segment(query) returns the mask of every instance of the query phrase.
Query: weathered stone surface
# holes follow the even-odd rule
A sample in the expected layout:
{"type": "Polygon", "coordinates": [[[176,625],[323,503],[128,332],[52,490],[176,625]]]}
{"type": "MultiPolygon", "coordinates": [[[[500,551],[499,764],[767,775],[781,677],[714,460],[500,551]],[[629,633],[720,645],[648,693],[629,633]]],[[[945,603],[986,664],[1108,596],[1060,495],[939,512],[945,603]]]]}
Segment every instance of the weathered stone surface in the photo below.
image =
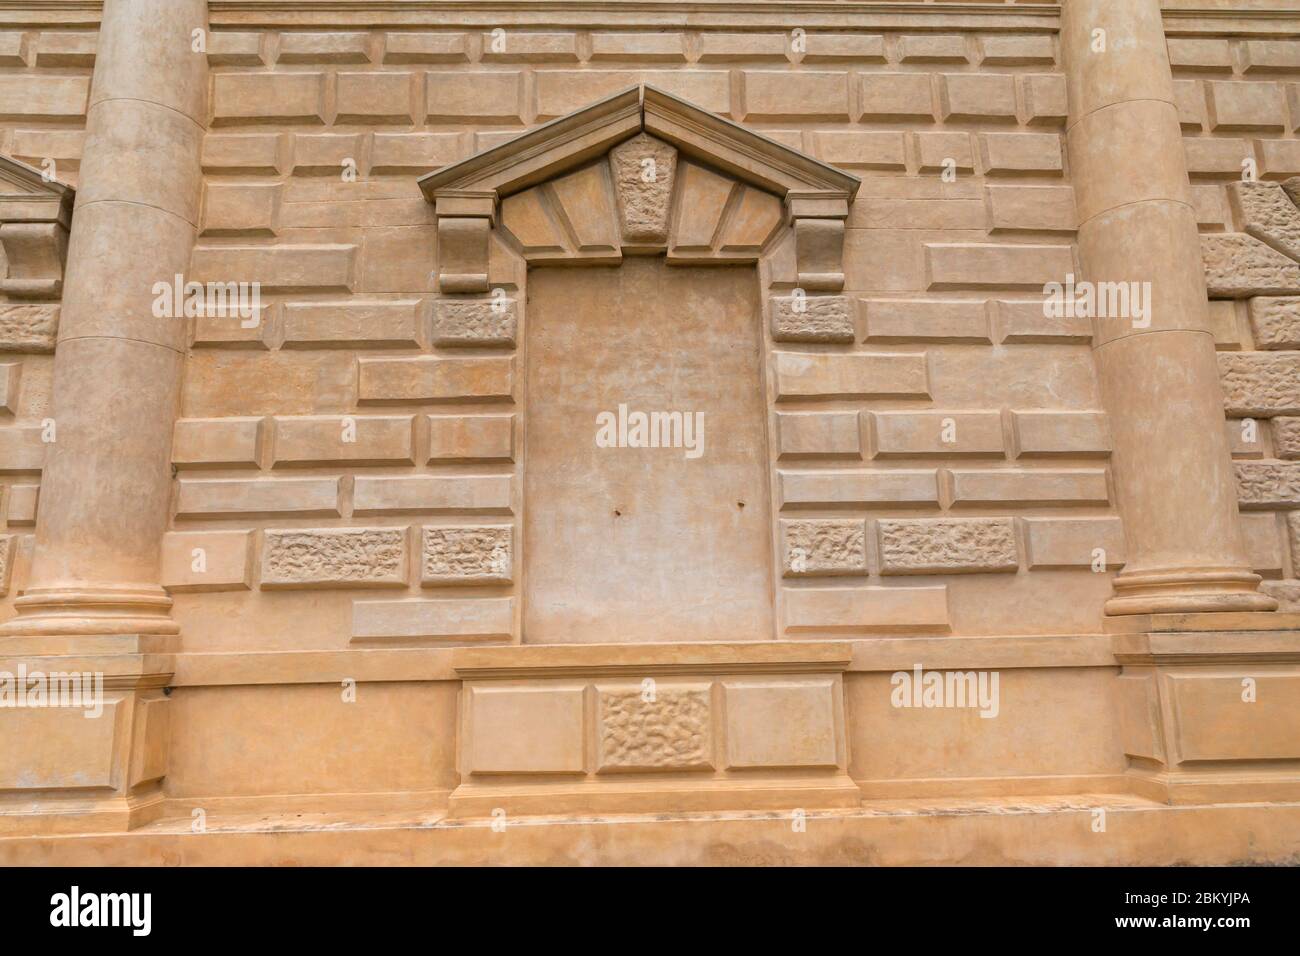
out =
{"type": "Polygon", "coordinates": [[[1224,298],[1242,298],[1263,294],[1286,294],[1300,292],[1300,265],[1270,247],[1260,240],[1245,234],[1234,233],[1219,235],[1202,235],[1201,241],[1208,290],[1211,297],[1224,298]]]}
{"type": "Polygon", "coordinates": [[[1294,568],[1300,565],[1300,512],[1293,512],[1287,515],[1287,535],[1294,568]]]}
{"type": "Polygon", "coordinates": [[[1261,462],[1235,462],[1239,503],[1243,509],[1290,507],[1300,507],[1300,462],[1265,461],[1261,462]]]}
{"type": "Polygon", "coordinates": [[[9,581],[13,560],[12,556],[15,550],[16,537],[12,535],[0,535],[0,597],[8,594],[9,581]]]}
{"type": "Polygon", "coordinates": [[[627,243],[666,243],[677,156],[676,148],[643,133],[614,148],[609,155],[620,216],[622,236],[627,243]]]}
{"type": "Polygon", "coordinates": [[[513,347],[515,343],[517,318],[515,299],[501,298],[464,299],[444,298],[434,301],[434,345],[456,347],[513,347]]]}
{"type": "Polygon", "coordinates": [[[1228,414],[1236,416],[1263,416],[1300,414],[1300,353],[1222,352],[1218,354],[1220,372],[1228,414]]]}
{"type": "Polygon", "coordinates": [[[648,694],[642,687],[600,690],[600,771],[649,769],[661,770],[707,768],[712,766],[712,740],[710,726],[710,691],[707,685],[676,687],[659,685],[653,689],[653,699],[644,699],[648,694]]]}
{"type": "Polygon", "coordinates": [[[1268,182],[1250,182],[1238,181],[1229,184],[1228,191],[1233,210],[1244,231],[1294,259],[1300,259],[1300,211],[1279,184],[1268,182]]]}
{"type": "Polygon", "coordinates": [[[348,528],[344,529],[314,529],[268,530],[264,533],[262,564],[262,588],[364,587],[404,586],[406,574],[406,530],[402,528],[348,528]]]}
{"type": "Polygon", "coordinates": [[[1288,179],[1281,183],[1281,187],[1294,204],[1300,207],[1300,176],[1296,176],[1288,179]]]}
{"type": "Polygon", "coordinates": [[[513,528],[508,525],[496,526],[426,526],[423,530],[421,581],[426,585],[455,585],[509,583],[512,579],[513,551],[513,528]]]}
{"type": "Polygon", "coordinates": [[[1270,297],[1263,296],[1252,298],[1249,302],[1249,316],[1256,347],[1263,349],[1300,349],[1300,297],[1270,297]]]}
{"type": "Polygon", "coordinates": [[[856,337],[850,299],[845,296],[772,296],[771,301],[773,336],[778,341],[786,342],[853,343],[856,337]]]}
{"type": "Polygon", "coordinates": [[[865,574],[867,570],[865,537],[865,521],[861,519],[795,520],[782,522],[784,541],[784,575],[788,577],[865,574]]]}
{"type": "Polygon", "coordinates": [[[1275,452],[1278,458],[1291,460],[1300,459],[1300,418],[1294,417],[1280,417],[1272,419],[1273,435],[1275,452]]]}
{"type": "Polygon", "coordinates": [[[1293,580],[1273,581],[1265,580],[1260,585],[1259,590],[1277,599],[1279,603],[1278,611],[1286,613],[1300,612],[1300,580],[1293,580]]]}
{"type": "Polygon", "coordinates": [[[6,351],[30,353],[52,353],[55,348],[61,307],[57,305],[0,305],[0,352],[6,351]]]}
{"type": "Polygon", "coordinates": [[[907,574],[971,572],[1016,571],[1019,561],[1014,523],[1011,518],[974,518],[970,519],[923,519],[881,520],[877,522],[878,539],[882,574],[907,574]]]}

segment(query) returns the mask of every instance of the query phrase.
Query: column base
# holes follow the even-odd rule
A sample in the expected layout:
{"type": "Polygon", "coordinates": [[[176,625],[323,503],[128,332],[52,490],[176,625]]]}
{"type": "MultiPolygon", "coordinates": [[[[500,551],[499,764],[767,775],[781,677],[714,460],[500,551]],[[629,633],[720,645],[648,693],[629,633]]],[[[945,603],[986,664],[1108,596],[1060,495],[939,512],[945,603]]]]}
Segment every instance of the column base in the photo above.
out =
{"type": "Polygon", "coordinates": [[[1276,599],[1257,590],[1262,578],[1253,572],[1237,569],[1178,570],[1121,572],[1112,583],[1117,594],[1105,603],[1106,616],[1257,611],[1276,611],[1279,605],[1276,599]]]}
{"type": "Polygon", "coordinates": [[[53,588],[30,588],[13,602],[17,616],[0,626],[0,635],[86,635],[133,634],[178,635],[180,626],[169,616],[172,600],[161,588],[135,587],[95,589],[53,588]]]}

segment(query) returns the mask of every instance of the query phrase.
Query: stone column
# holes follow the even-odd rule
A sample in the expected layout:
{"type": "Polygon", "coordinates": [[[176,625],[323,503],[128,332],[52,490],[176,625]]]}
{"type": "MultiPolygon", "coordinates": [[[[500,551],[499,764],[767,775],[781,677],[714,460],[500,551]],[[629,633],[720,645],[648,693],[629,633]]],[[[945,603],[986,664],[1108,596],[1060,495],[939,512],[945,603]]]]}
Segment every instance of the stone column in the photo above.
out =
{"type": "Polygon", "coordinates": [[[1061,44],[1070,102],[1067,143],[1080,224],[1078,239],[1083,281],[1151,283],[1147,315],[1097,319],[1094,323],[1094,352],[1102,396],[1112,425],[1114,482],[1128,547],[1128,562],[1114,581],[1115,594],[1106,605],[1107,615],[1276,609],[1276,601],[1256,591],[1259,578],[1249,567],[1239,530],[1236,491],[1225,431],[1223,399],[1208,314],[1205,280],[1158,0],[1065,0],[1062,13],[1061,44]]]}
{"type": "Polygon", "coordinates": [[[184,320],[153,317],[154,283],[186,273],[196,235],[201,188],[201,149],[206,123],[207,56],[194,50],[194,30],[207,28],[206,0],[105,0],[87,121],[87,132],[70,242],[60,329],[54,366],[53,413],[56,432],[43,471],[35,553],[28,586],[14,604],[19,615],[0,629],[8,635],[101,634],[171,634],[178,630],[168,614],[171,602],[159,584],[159,546],[168,522],[171,487],[170,448],[186,345],[184,320]]]}

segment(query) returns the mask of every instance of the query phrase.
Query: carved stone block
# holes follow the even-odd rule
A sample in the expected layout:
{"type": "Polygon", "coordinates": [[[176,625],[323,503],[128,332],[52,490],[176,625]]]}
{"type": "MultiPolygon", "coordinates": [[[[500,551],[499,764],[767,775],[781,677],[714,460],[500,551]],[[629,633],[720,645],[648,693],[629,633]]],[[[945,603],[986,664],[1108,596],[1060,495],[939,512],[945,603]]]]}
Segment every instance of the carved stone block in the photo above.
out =
{"type": "Polygon", "coordinates": [[[1300,211],[1279,184],[1270,182],[1239,182],[1229,183],[1228,189],[1230,201],[1239,223],[1245,232],[1263,241],[1294,259],[1300,259],[1300,211]]]}
{"type": "Polygon", "coordinates": [[[843,575],[860,575],[867,574],[865,521],[861,519],[835,519],[831,520],[795,520],[782,522],[784,545],[783,551],[784,577],[843,575]]]}
{"type": "Polygon", "coordinates": [[[661,683],[650,691],[640,686],[600,690],[600,754],[599,769],[603,771],[703,769],[713,767],[709,685],[667,686],[661,683]]]}
{"type": "Polygon", "coordinates": [[[793,296],[772,296],[771,301],[773,336],[778,341],[852,344],[855,340],[855,329],[850,298],[843,296],[821,296],[813,297],[797,295],[793,296]]]}
{"type": "Polygon", "coordinates": [[[433,336],[435,345],[445,347],[511,347],[515,345],[517,317],[515,300],[501,297],[482,299],[437,299],[434,304],[433,336]]]}
{"type": "Polygon", "coordinates": [[[1257,347],[1263,349],[1300,349],[1300,297],[1261,297],[1251,298],[1249,305],[1249,318],[1257,347]]]}
{"type": "Polygon", "coordinates": [[[0,307],[0,351],[31,353],[51,353],[55,350],[60,314],[60,305],[6,305],[0,307]]]}
{"type": "Polygon", "coordinates": [[[1300,293],[1300,265],[1251,235],[1235,233],[1219,235],[1203,235],[1201,239],[1208,291],[1212,298],[1242,298],[1259,295],[1300,293]]]}
{"type": "Polygon", "coordinates": [[[509,583],[512,579],[513,547],[513,529],[510,525],[487,526],[427,526],[423,529],[421,581],[426,585],[457,585],[509,583]]]}
{"type": "Polygon", "coordinates": [[[1269,508],[1289,508],[1300,507],[1300,462],[1266,462],[1240,462],[1235,464],[1239,502],[1242,508],[1252,509],[1269,508]]]}
{"type": "Polygon", "coordinates": [[[264,534],[262,562],[262,588],[373,587],[402,587],[406,578],[406,528],[347,528],[328,529],[267,530],[264,534]]]}
{"type": "Polygon", "coordinates": [[[1300,414],[1300,353],[1288,352],[1244,352],[1236,353],[1222,352],[1218,354],[1220,374],[1228,413],[1235,416],[1265,416],[1289,414],[1300,414]]]}
{"type": "Polygon", "coordinates": [[[881,574],[909,574],[1014,571],[1020,566],[1013,518],[975,518],[971,519],[906,519],[877,521],[881,574]]]}
{"type": "Polygon", "coordinates": [[[659,244],[666,242],[677,160],[677,150],[666,143],[642,133],[613,149],[609,156],[620,216],[622,237],[625,242],[659,244]]]}

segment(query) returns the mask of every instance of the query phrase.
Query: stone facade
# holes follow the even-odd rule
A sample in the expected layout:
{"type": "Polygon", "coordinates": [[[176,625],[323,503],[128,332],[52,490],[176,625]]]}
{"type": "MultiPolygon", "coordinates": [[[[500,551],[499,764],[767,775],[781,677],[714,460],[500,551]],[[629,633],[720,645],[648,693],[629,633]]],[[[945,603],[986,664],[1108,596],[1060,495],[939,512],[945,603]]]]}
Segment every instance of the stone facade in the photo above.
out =
{"type": "MultiPolygon", "coordinates": [[[[981,801],[997,824],[952,835],[942,860],[891,844],[889,862],[1267,862],[1300,853],[1300,704],[1300,165],[1300,16],[1247,3],[1073,0],[1064,4],[742,4],[724,12],[667,1],[586,9],[466,4],[437,17],[391,4],[106,0],[100,13],[11,4],[0,35],[0,675],[37,660],[107,674],[111,716],[66,733],[59,710],[1,709],[0,861],[234,860],[175,829],[192,814],[325,815],[360,835],[374,814],[471,820],[534,815],[739,813],[753,831],[774,811],[842,814],[844,845],[891,841],[873,810],[894,801],[981,801]],[[896,705],[893,690],[912,670],[1001,674],[997,716],[896,705]],[[1157,847],[1121,824],[1099,839],[1079,819],[1110,806],[1171,835],[1157,847]],[[1094,309],[1052,308],[1051,290],[1092,284],[1094,309]],[[205,296],[242,296],[235,312],[194,308],[186,282],[205,296]],[[1038,813],[1048,813],[1055,856],[1033,834],[1038,813]],[[1169,822],[1169,804],[1188,804],[1189,836],[1169,822]]],[[[711,822],[673,860],[698,861],[752,838],[711,822]]],[[[434,835],[426,856],[482,861],[489,843],[434,835]]],[[[843,861],[834,843],[775,836],[793,860],[843,861]]],[[[518,862],[543,859],[569,835],[542,825],[518,862]]],[[[591,850],[584,861],[670,861],[663,847],[647,855],[591,850]]],[[[934,815],[907,812],[907,833],[933,833],[934,815]]],[[[287,858],[251,840],[245,859],[287,858]]]]}

